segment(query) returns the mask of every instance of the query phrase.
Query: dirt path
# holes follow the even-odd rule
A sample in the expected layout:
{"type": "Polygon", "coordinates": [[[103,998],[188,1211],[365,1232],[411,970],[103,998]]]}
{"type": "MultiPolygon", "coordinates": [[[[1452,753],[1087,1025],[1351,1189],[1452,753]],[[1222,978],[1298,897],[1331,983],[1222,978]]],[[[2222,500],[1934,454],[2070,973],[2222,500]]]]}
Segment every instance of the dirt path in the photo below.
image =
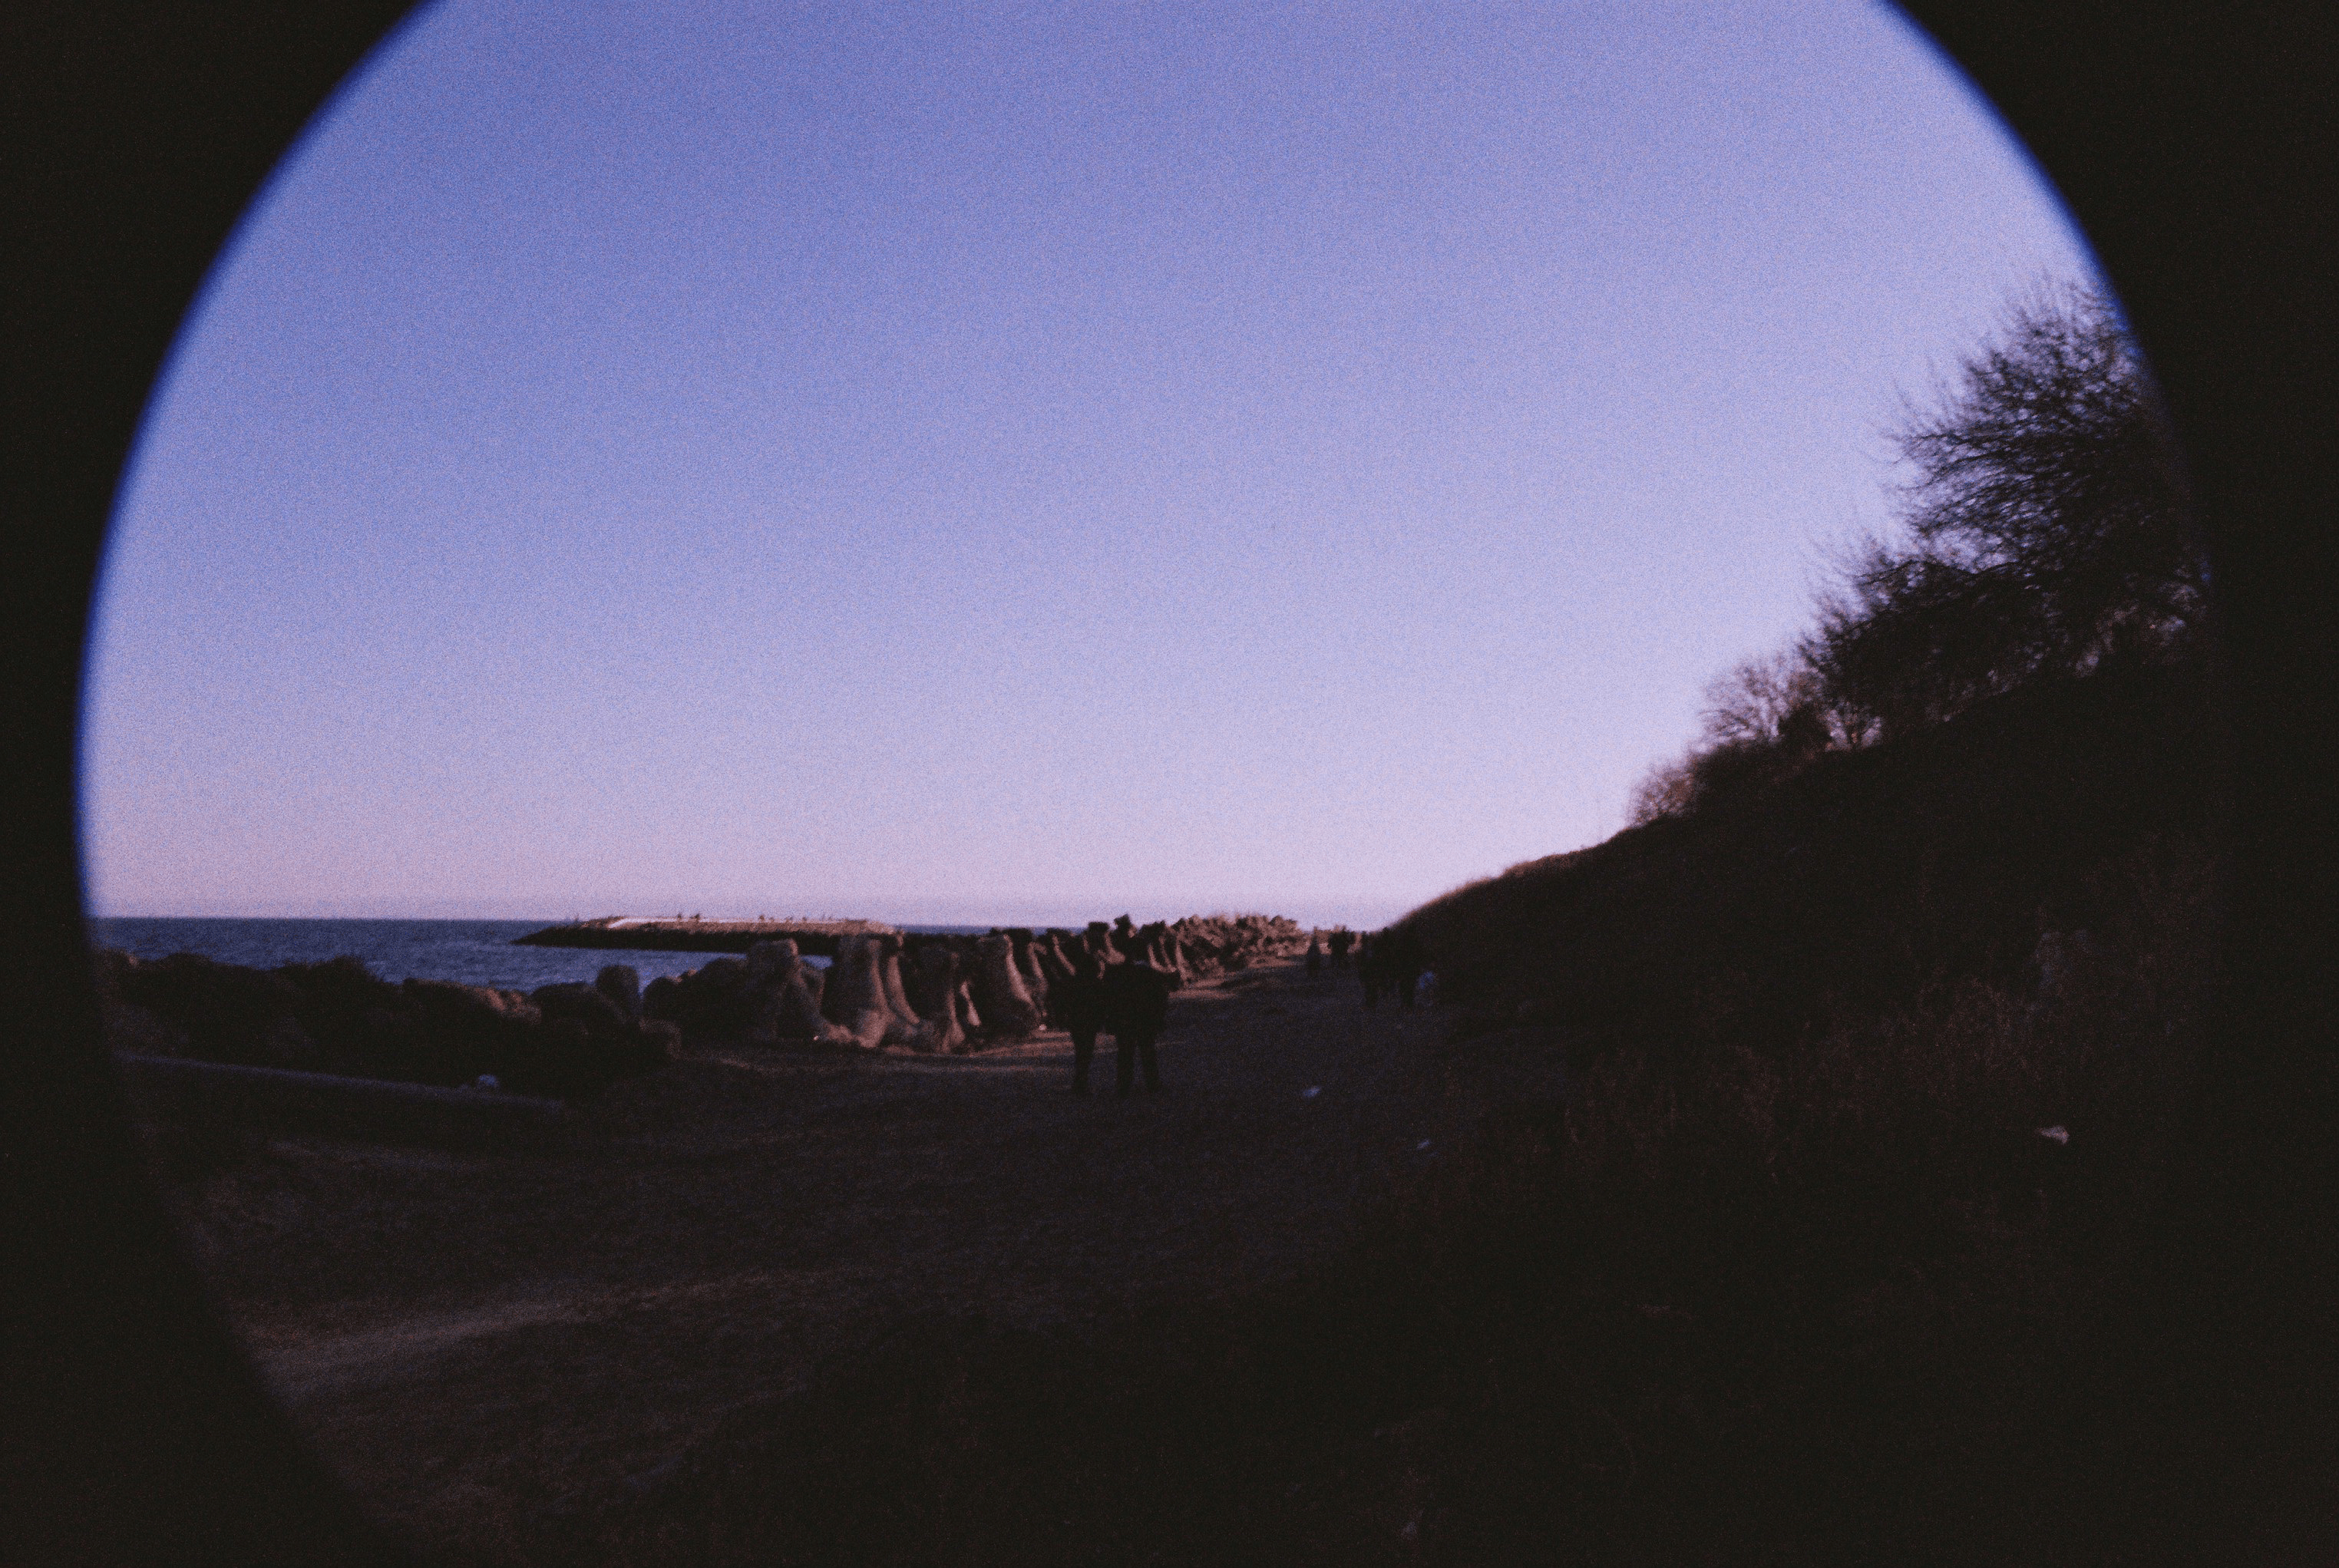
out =
{"type": "Polygon", "coordinates": [[[562,1156],[469,1157],[308,1141],[274,1144],[260,1168],[216,1181],[199,1209],[198,1239],[259,1363],[318,1447],[385,1516],[428,1529],[492,1530],[581,1493],[650,1475],[728,1411],[800,1387],[823,1364],[931,1313],[972,1313],[1033,1325],[1074,1322],[1154,1293],[1206,1294],[1288,1271],[1338,1239],[1356,1203],[1443,1136],[1444,1074],[1434,1015],[1360,1008],[1355,980],[1281,965],[1209,981],[1178,993],[1161,1050],[1168,1093],[1115,1100],[1108,1053],[1100,1099],[1070,1097],[1070,1041],[1057,1034],[971,1058],[846,1058],[712,1049],[612,1094],[596,1147],[562,1156]]]}

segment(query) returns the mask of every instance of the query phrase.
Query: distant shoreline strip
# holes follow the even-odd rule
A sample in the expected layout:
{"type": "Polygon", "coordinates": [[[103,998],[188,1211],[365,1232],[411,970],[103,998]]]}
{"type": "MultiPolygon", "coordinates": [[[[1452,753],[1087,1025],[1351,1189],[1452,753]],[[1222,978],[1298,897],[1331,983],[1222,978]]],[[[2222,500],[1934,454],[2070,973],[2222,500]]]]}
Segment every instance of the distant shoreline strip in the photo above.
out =
{"type": "Polygon", "coordinates": [[[898,928],[883,922],[855,920],[784,921],[714,921],[647,917],[610,917],[551,926],[513,939],[514,945],[592,949],[744,953],[758,942],[785,939],[795,941],[801,954],[834,959],[843,937],[864,935],[902,934],[898,928]]]}

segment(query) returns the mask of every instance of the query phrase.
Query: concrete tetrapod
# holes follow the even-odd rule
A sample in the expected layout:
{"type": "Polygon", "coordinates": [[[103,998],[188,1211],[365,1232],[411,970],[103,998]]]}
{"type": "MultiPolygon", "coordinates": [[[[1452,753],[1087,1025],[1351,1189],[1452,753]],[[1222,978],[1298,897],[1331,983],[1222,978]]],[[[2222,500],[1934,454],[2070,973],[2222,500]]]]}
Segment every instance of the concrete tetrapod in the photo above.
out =
{"type": "Polygon", "coordinates": [[[960,1044],[952,1049],[964,1052],[973,1050],[975,1037],[983,1031],[983,1021],[976,1006],[972,980],[965,972],[963,964],[952,992],[956,1020],[962,1035],[960,1044]]]}
{"type": "Polygon", "coordinates": [[[886,1041],[889,1032],[901,1032],[902,1025],[885,1001],[874,942],[865,935],[853,934],[840,938],[838,956],[831,966],[823,1009],[826,1018],[844,1030],[864,1050],[879,1050],[886,1041]]]}
{"type": "Polygon", "coordinates": [[[1011,938],[1015,941],[1016,967],[1024,982],[1026,991],[1043,1020],[1048,1016],[1048,1000],[1049,981],[1040,962],[1040,952],[1035,940],[1030,932],[1022,932],[1020,937],[1011,932],[1011,938]]]}
{"type": "Polygon", "coordinates": [[[977,941],[974,995],[978,1008],[993,1032],[1012,1038],[1027,1037],[1040,1029],[1044,1017],[1022,982],[1014,962],[1012,939],[1000,933],[982,937],[977,941]]]}
{"type": "Polygon", "coordinates": [[[902,968],[903,940],[898,934],[883,933],[873,939],[877,945],[879,974],[882,991],[887,1006],[910,1037],[915,1035],[923,1021],[906,994],[902,968]]]}
{"type": "Polygon", "coordinates": [[[956,1002],[960,985],[958,954],[945,944],[937,942],[921,946],[916,954],[917,998],[930,1049],[948,1052],[962,1051],[968,1043],[958,1018],[956,1002]]]}
{"type": "Polygon", "coordinates": [[[804,966],[795,942],[785,938],[757,944],[748,952],[752,981],[767,998],[759,1010],[774,1040],[833,1045],[857,1045],[859,1040],[845,1029],[824,1017],[815,984],[820,972],[804,966]]]}

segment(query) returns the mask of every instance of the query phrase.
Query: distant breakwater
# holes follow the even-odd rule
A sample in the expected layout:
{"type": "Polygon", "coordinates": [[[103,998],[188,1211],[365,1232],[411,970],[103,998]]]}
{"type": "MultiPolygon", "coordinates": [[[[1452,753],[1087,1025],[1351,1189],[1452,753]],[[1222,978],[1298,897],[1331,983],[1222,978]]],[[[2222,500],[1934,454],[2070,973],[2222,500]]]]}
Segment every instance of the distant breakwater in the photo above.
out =
{"type": "Polygon", "coordinates": [[[552,926],[514,938],[514,945],[655,952],[698,952],[745,954],[759,942],[785,939],[795,942],[799,953],[827,959],[837,957],[843,939],[853,936],[903,935],[897,928],[883,922],[856,920],[717,920],[607,917],[552,926]]]}

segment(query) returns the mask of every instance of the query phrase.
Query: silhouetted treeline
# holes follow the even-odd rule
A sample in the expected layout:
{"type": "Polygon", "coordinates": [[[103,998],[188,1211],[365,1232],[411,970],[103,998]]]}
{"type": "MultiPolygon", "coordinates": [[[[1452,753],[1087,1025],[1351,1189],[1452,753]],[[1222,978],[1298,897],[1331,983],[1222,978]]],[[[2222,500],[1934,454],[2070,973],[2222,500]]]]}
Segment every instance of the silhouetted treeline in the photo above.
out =
{"type": "Polygon", "coordinates": [[[2207,572],[2187,528],[2181,467],[2156,395],[2131,342],[2101,297],[2070,290],[2015,307],[2004,327],[1928,409],[1910,409],[1892,439],[1914,476],[1900,492],[1901,538],[1870,538],[1844,566],[1841,581],[1820,600],[1815,627],[1783,652],[1742,664],[1710,686],[1702,739],[1681,758],[1653,769],[1635,789],[1630,816],[1640,824],[1790,775],[1827,748],[1853,748],[1950,719],[1977,702],[2050,679],[2086,676],[2112,666],[2186,662],[2202,653],[2207,572]]]}

